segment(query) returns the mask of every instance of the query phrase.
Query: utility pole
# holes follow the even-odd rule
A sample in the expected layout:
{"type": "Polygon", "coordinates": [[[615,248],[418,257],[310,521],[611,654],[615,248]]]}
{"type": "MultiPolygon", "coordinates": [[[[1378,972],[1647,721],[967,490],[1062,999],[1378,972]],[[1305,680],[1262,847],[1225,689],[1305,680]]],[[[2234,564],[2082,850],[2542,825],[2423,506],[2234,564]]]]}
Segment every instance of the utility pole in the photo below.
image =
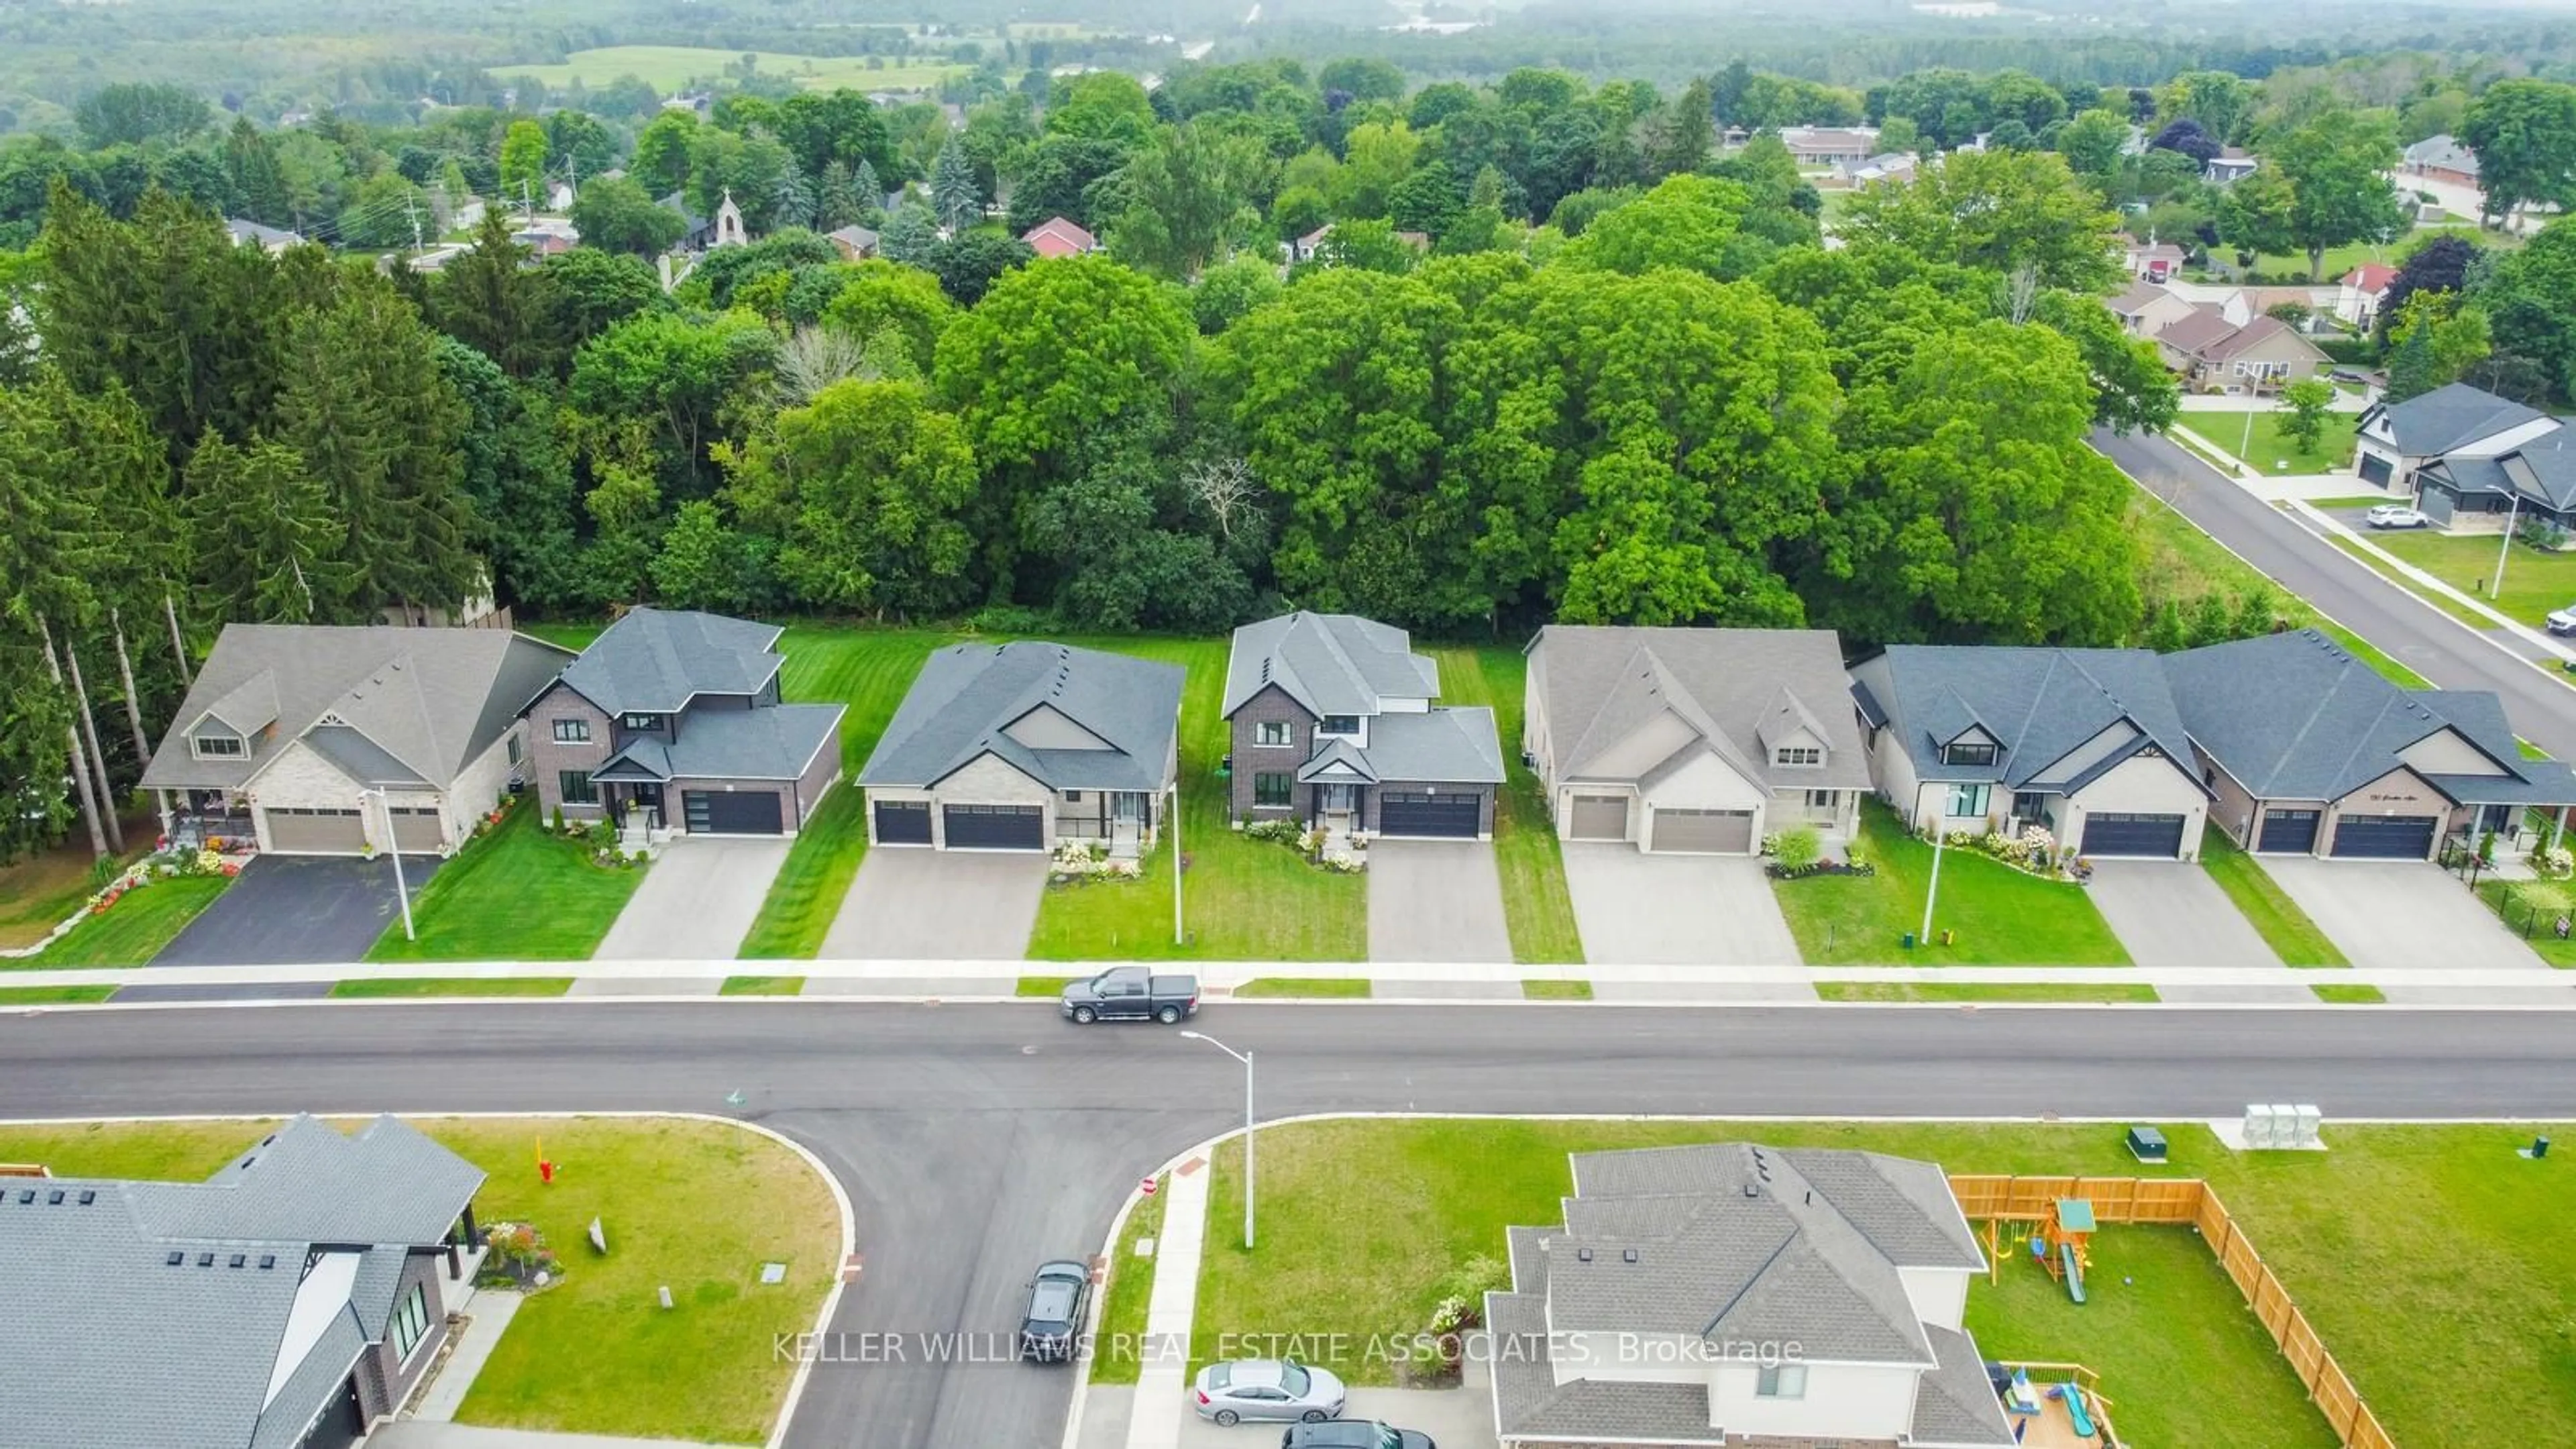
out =
{"type": "Polygon", "coordinates": [[[523,221],[528,224],[533,224],[533,208],[532,189],[529,179],[523,176],[522,181],[523,221]]]}
{"type": "Polygon", "coordinates": [[[410,224],[414,237],[415,255],[422,253],[425,249],[419,215],[415,206],[407,200],[405,207],[406,216],[410,224]]]}

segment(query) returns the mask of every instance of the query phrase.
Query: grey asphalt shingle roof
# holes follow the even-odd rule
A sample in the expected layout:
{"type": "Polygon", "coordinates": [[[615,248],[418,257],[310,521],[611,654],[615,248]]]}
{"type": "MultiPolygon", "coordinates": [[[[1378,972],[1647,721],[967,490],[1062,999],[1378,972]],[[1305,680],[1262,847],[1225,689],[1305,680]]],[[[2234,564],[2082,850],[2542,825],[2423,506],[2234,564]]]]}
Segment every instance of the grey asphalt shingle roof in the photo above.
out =
{"type": "Polygon", "coordinates": [[[422,1246],[438,1242],[483,1181],[483,1173],[401,1123],[382,1117],[349,1138],[315,1119],[297,1118],[203,1183],[149,1183],[107,1179],[17,1180],[0,1200],[0,1449],[150,1449],[290,1446],[330,1401],[367,1335],[363,1323],[384,1324],[400,1268],[399,1250],[381,1255],[394,1271],[361,1267],[351,1294],[272,1398],[268,1392],[312,1245],[422,1246]],[[358,1303],[359,1291],[388,1301],[358,1303]]]}
{"type": "Polygon", "coordinates": [[[1826,630],[1768,630],[1548,625],[1540,631],[1530,650],[1540,660],[1548,735],[1558,779],[1607,778],[1589,773],[1602,756],[1626,742],[1649,721],[1668,713],[1686,722],[1699,738],[1687,751],[1711,751],[1751,782],[1770,788],[1867,788],[1867,758],[1847,701],[1849,687],[1836,634],[1826,630]],[[1827,753],[1822,767],[1771,767],[1766,742],[1792,720],[1821,735],[1827,753]]]}
{"type": "Polygon", "coordinates": [[[1876,1153],[1845,1150],[1760,1148],[1760,1163],[1751,1143],[1716,1143],[1675,1147],[1574,1154],[1570,1162],[1578,1198],[1712,1193],[1739,1196],[1748,1181],[1760,1186],[1762,1164],[1776,1176],[1784,1164],[1898,1266],[1983,1269],[1985,1258],[1948,1188],[1948,1179],[1937,1164],[1876,1153]]]}
{"type": "Polygon", "coordinates": [[[2522,760],[2500,702],[2491,691],[2403,690],[2320,632],[2309,629],[2187,650],[2164,658],[2164,665],[2192,738],[2257,800],[2332,800],[2404,766],[2399,752],[2447,727],[2455,729],[2505,771],[2496,777],[2425,774],[2424,778],[2461,803],[2576,803],[2576,778],[2562,762],[2522,760]]]}
{"type": "MultiPolygon", "coordinates": [[[[574,658],[570,652],[509,630],[230,624],[219,637],[141,779],[144,788],[240,789],[294,740],[332,715],[417,779],[442,787],[501,738],[524,706],[574,658]],[[187,732],[208,713],[253,732],[243,758],[194,759],[187,732]]],[[[370,754],[369,769],[384,766],[370,754]]]]}
{"type": "Polygon", "coordinates": [[[1313,715],[1379,713],[1381,697],[1432,699],[1439,695],[1437,667],[1428,657],[1412,653],[1406,631],[1357,616],[1301,611],[1237,628],[1232,637],[1221,714],[1228,717],[1266,687],[1276,685],[1313,715]]]}
{"type": "Polygon", "coordinates": [[[416,785],[424,783],[420,775],[354,728],[340,725],[319,725],[306,733],[305,743],[359,783],[373,785],[416,785]]]}
{"type": "Polygon", "coordinates": [[[699,709],[688,714],[676,740],[667,744],[650,736],[637,736],[593,772],[596,779],[710,779],[789,780],[799,778],[818,750],[835,738],[847,706],[815,704],[786,704],[752,709],[699,709]]]}
{"type": "Polygon", "coordinates": [[[1701,1384],[1641,1382],[1580,1378],[1558,1385],[1548,1357],[1547,1302],[1539,1293],[1489,1293],[1486,1302],[1486,1322],[1491,1333],[1497,1433],[1506,1437],[1582,1443],[1603,1440],[1670,1445],[1720,1445],[1724,1441],[1711,1425],[1707,1389],[1701,1384]]]}
{"type": "Polygon", "coordinates": [[[1425,713],[1380,714],[1369,721],[1366,758],[1377,779],[1384,782],[1443,782],[1500,784],[1506,776],[1493,711],[1486,707],[1436,706],[1425,713]]]}
{"type": "Polygon", "coordinates": [[[2178,318],[2164,327],[2157,335],[2156,341],[2186,356],[2203,356],[2210,347],[2222,342],[2238,329],[2214,306],[2204,304],[2192,315],[2178,318]]]}
{"type": "Polygon", "coordinates": [[[2563,425],[2519,446],[2501,458],[2501,469],[2526,496],[2562,510],[2576,504],[2576,429],[2563,425]]]}
{"type": "Polygon", "coordinates": [[[1974,1340],[1960,1332],[1929,1324],[1923,1326],[1934,1349],[1939,1366],[1919,1377],[1909,1444],[1914,1449],[1984,1449],[1988,1446],[2009,1446],[2017,1443],[1974,1340]]]}
{"type": "Polygon", "coordinates": [[[2371,411],[2385,419],[2389,434],[2400,452],[2411,457],[2427,457],[2448,453],[2479,440],[2546,417],[2545,413],[2464,383],[2452,383],[2401,402],[2377,404],[2371,411]]]}
{"type": "Polygon", "coordinates": [[[1185,670],[1177,666],[1108,652],[1028,641],[999,645],[961,643],[930,655],[858,778],[862,786],[931,787],[983,754],[993,754],[1051,789],[1150,790],[1161,788],[1172,753],[1185,670]],[[1108,749],[1031,748],[1006,734],[1007,728],[1043,705],[1110,745],[1108,749]]]}
{"type": "Polygon", "coordinates": [[[639,606],[621,617],[562,671],[563,682],[607,713],[679,713],[697,695],[757,695],[783,665],[783,657],[772,649],[782,630],[776,626],[695,611],[669,611],[639,606]]]}
{"type": "Polygon", "coordinates": [[[2437,479],[2450,485],[2451,491],[2464,497],[2488,494],[2506,496],[2515,492],[2514,481],[2506,472],[2500,458],[2465,455],[2454,455],[2433,459],[2421,472],[2428,481],[2437,479]]]}
{"type": "Polygon", "coordinates": [[[2143,649],[2059,649],[2046,647],[1902,645],[1886,648],[1883,658],[1891,690],[1877,699],[1922,780],[1940,782],[1997,782],[2018,788],[2038,780],[2070,791],[2127,754],[2115,755],[2071,779],[2056,778],[2049,768],[2124,717],[2190,776],[2187,732],[2158,655],[2143,649]],[[1940,749],[1971,723],[1981,727],[2004,747],[1994,766],[1943,764],[1940,749]]]}

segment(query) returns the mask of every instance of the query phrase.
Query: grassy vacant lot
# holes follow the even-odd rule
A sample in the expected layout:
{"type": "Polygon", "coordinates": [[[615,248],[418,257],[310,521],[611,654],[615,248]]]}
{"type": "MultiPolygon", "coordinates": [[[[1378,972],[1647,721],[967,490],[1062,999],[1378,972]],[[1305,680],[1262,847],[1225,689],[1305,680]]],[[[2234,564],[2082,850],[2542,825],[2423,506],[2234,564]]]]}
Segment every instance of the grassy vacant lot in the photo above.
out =
{"type": "Polygon", "coordinates": [[[1868,876],[1820,876],[1770,883],[1806,962],[1813,964],[2129,965],[2129,957],[2080,885],[2039,879],[1967,849],[1943,851],[1939,897],[1933,923],[1936,940],[1906,952],[1899,938],[1921,927],[1934,847],[1904,831],[1892,811],[1873,798],[1863,802],[1861,851],[1876,873],[1868,876]],[[1943,929],[1956,932],[1955,945],[1936,943],[1943,929]]]}
{"type": "Polygon", "coordinates": [[[2440,535],[2429,530],[2403,530],[2374,535],[2374,541],[2390,553],[2464,591],[2488,600],[2496,609],[2525,624],[2541,628],[2547,613],[2576,601],[2576,552],[2540,551],[2516,543],[2507,550],[2497,534],[2440,535]],[[2500,553],[2505,554],[2503,594],[2496,599],[2492,587],[2500,553]]]}
{"type": "Polygon", "coordinates": [[[2304,601],[2263,576],[2142,486],[2133,500],[2129,516],[2132,534],[2139,538],[2145,557],[2141,577],[2149,602],[2171,599],[2186,609],[2201,596],[2215,591],[2235,600],[2259,586],[2273,594],[2277,615],[2293,627],[2317,627],[2386,677],[2406,688],[2430,688],[2420,676],[2342,627],[2322,618],[2304,601]]]}
{"type": "Polygon", "coordinates": [[[572,977],[452,978],[418,977],[414,978],[368,978],[343,980],[334,984],[328,995],[342,999],[376,999],[438,997],[549,997],[565,995],[573,983],[572,977]]]}
{"type": "Polygon", "coordinates": [[[2195,411],[2181,419],[2186,427],[2264,474],[2321,474],[2344,467],[2352,457],[2359,414],[2344,412],[2326,413],[2316,447],[2304,448],[2286,430],[2292,413],[2281,407],[2247,409],[2195,411]],[[2247,412],[2252,412],[2250,440],[2247,431],[2247,412]]]}
{"type": "MultiPolygon", "coordinates": [[[[745,52],[726,49],[648,45],[625,45],[569,52],[565,63],[491,67],[491,73],[498,77],[535,76],[551,88],[567,88],[577,80],[587,87],[600,87],[631,74],[668,93],[695,81],[716,79],[738,64],[745,52]]],[[[789,77],[808,89],[845,87],[867,90],[930,90],[950,76],[965,73],[968,67],[951,65],[901,65],[861,56],[818,56],[754,51],[760,75],[789,77]]]]}
{"type": "Polygon", "coordinates": [[[1526,656],[1515,646],[1451,647],[1431,650],[1440,667],[1444,702],[1493,707],[1498,738],[1506,763],[1507,779],[1497,797],[1493,846],[1501,882],[1506,921],[1516,961],[1528,964],[1582,964],[1584,957],[1563,872],[1560,847],[1541,784],[1521,760],[1520,750],[1525,700],[1526,656]]]}
{"type": "MultiPolygon", "coordinates": [[[[829,1189],[796,1155],[764,1137],[714,1122],[569,1118],[512,1120],[421,1119],[417,1125],[492,1175],[475,1202],[480,1222],[525,1221],[535,1224],[569,1269],[562,1285],[529,1298],[508,1329],[459,1414],[467,1424],[736,1444],[764,1441],[782,1404],[793,1365],[773,1360],[772,1334],[808,1331],[839,1267],[840,1223],[829,1189]],[[540,1187],[533,1166],[538,1143],[561,1166],[553,1185],[540,1187]],[[612,1253],[600,1259],[583,1239],[594,1216],[604,1223],[612,1253]],[[762,1262],[787,1264],[783,1285],[758,1284],[762,1262]],[[669,1284],[677,1309],[661,1312],[654,1294],[669,1284]]],[[[262,1123],[151,1122],[0,1128],[0,1160],[45,1163],[57,1174],[201,1180],[260,1137],[262,1123]]]]}
{"type": "Polygon", "coordinates": [[[70,967],[125,967],[145,965],[232,883],[230,877],[217,875],[160,879],[125,894],[104,914],[90,917],[34,957],[12,960],[6,964],[23,969],[54,969],[70,967]]]}
{"type": "Polygon", "coordinates": [[[2212,822],[2202,836],[2201,864],[2285,965],[2305,967],[2345,967],[2351,964],[2295,902],[2271,878],[2253,857],[2240,849],[2212,822]]]}
{"type": "MultiPolygon", "coordinates": [[[[2400,1444],[2564,1443],[2547,1425],[2576,1423],[2576,1368],[2565,1304],[2576,1298],[2576,1265],[2555,1228],[2576,1165],[2519,1160],[2510,1149],[2549,1127],[2328,1127],[2331,1153],[2235,1156],[2199,1125],[2165,1123],[2173,1161],[2153,1174],[2211,1180],[2400,1444]]],[[[1340,1121],[1270,1128],[1260,1135],[1262,1247],[1248,1255],[1225,1233],[1210,1234],[1200,1284],[1194,1357],[1208,1353],[1218,1333],[1374,1333],[1418,1330],[1445,1274],[1476,1255],[1502,1256],[1505,1226],[1559,1222],[1566,1152],[1751,1137],[1778,1144],[1862,1147],[1934,1160],[1950,1171],[2135,1175],[2116,1126],[1438,1121],[1340,1121]],[[1350,1193],[1354,1173],[1366,1176],[1369,1192],[1350,1193]]],[[[2006,1264],[2003,1288],[1974,1287],[1967,1320],[1988,1356],[2081,1361],[2100,1371],[2124,1437],[2142,1445],[2331,1445],[2333,1440],[2235,1290],[2188,1231],[2129,1229],[2096,1239],[2090,1304],[2080,1309],[2026,1263],[2006,1264]]],[[[1208,1220],[1230,1223],[1240,1211],[1239,1147],[1220,1149],[1208,1220]]],[[[1347,1366],[1363,1383],[1388,1381],[1383,1363],[1347,1366]]]]}
{"type": "Polygon", "coordinates": [[[586,846],[554,836],[544,828],[532,797],[490,834],[471,843],[440,869],[412,900],[415,938],[406,939],[397,918],[369,952],[369,961],[582,960],[590,956],[636,888],[645,867],[602,867],[593,863],[586,846]]]}
{"type": "Polygon", "coordinates": [[[2158,1002],[2160,998],[2154,987],[2142,984],[1873,982],[1827,982],[1814,987],[1819,997],[1826,1001],[1886,1003],[1976,1003],[2117,1004],[2158,1002]]]}

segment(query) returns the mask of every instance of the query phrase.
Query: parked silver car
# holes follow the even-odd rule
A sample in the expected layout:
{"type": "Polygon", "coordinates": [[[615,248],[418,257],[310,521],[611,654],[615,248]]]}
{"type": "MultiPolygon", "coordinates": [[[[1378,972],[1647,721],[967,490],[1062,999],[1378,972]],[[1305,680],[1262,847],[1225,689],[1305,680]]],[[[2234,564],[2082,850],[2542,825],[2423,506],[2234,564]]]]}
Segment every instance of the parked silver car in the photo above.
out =
{"type": "Polygon", "coordinates": [[[1347,1387],[1329,1371],[1303,1366],[1293,1360],[1242,1360],[1212,1364],[1201,1371],[1194,1384],[1193,1401],[1200,1416],[1227,1427],[1246,1420],[1319,1422],[1336,1418],[1346,1403],[1347,1387]]]}
{"type": "Polygon", "coordinates": [[[2365,524],[2375,529],[2409,529],[2427,527],[2430,522],[2429,517],[2419,510],[2405,505],[2383,504],[2370,507],[2365,514],[2365,524]]]}

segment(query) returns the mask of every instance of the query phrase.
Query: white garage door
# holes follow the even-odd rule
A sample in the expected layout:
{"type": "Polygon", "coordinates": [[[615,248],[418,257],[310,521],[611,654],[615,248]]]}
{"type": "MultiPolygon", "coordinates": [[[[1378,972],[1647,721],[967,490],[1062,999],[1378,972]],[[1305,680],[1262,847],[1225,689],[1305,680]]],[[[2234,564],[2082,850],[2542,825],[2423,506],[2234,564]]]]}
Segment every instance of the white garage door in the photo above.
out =
{"type": "Polygon", "coordinates": [[[331,810],[272,807],[262,811],[269,830],[270,849],[283,853],[342,854],[355,855],[364,852],[367,837],[359,810],[331,810]]]}
{"type": "Polygon", "coordinates": [[[1657,809],[1653,812],[1651,849],[1658,852],[1749,854],[1753,848],[1753,811],[1657,809]]]}
{"type": "Polygon", "coordinates": [[[1569,833],[1572,839],[1622,841],[1627,838],[1627,819],[1628,797],[1618,795],[1600,796],[1576,795],[1572,798],[1569,833]]]}

